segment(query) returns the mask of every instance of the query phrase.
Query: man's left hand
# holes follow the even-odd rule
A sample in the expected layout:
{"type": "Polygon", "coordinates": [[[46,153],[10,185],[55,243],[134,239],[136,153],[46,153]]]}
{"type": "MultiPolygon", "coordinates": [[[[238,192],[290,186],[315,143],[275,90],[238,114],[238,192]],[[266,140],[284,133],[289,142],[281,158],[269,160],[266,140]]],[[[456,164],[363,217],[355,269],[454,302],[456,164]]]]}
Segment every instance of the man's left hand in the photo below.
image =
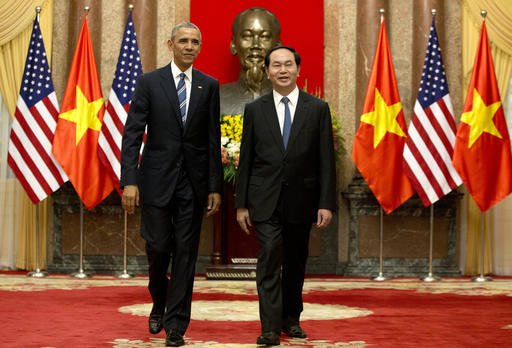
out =
{"type": "Polygon", "coordinates": [[[206,217],[208,217],[214,214],[220,209],[221,201],[221,195],[218,193],[213,192],[208,194],[208,202],[207,206],[206,217]]]}
{"type": "Polygon", "coordinates": [[[330,210],[326,209],[318,209],[316,227],[320,229],[327,227],[330,223],[332,219],[332,213],[330,210]]]}

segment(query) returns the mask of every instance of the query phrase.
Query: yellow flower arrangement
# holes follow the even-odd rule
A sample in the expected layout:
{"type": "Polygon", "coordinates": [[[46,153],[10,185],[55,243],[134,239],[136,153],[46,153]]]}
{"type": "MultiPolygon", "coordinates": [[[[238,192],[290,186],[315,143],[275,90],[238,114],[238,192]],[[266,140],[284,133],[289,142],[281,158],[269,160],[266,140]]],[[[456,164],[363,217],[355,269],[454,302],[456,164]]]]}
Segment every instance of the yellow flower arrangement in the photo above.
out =
{"type": "Polygon", "coordinates": [[[344,146],[344,140],[343,136],[342,127],[340,121],[336,115],[332,108],[330,109],[331,115],[331,119],[333,135],[333,140],[335,155],[336,165],[338,169],[341,157],[346,154],[346,150],[344,146]]]}
{"type": "Polygon", "coordinates": [[[221,147],[222,161],[224,173],[224,180],[228,182],[233,183],[235,179],[236,171],[238,167],[242,134],[243,120],[242,115],[238,114],[239,115],[221,115],[221,147]]]}

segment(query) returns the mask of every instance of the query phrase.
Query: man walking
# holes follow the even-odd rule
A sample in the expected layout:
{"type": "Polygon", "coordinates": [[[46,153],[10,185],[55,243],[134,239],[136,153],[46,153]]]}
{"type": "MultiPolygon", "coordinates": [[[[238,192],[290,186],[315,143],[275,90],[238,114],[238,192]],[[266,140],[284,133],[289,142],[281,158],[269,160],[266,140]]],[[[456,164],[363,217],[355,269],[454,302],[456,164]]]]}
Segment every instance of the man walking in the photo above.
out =
{"type": "Polygon", "coordinates": [[[334,150],[330,111],[326,103],[298,89],[296,82],[300,68],[300,56],[292,47],[278,46],[269,50],[265,58],[266,73],[272,84],[273,91],[246,105],[245,109],[240,159],[236,182],[236,203],[238,223],[247,234],[250,226],[254,225],[260,248],[257,267],[257,283],[261,329],[261,335],[256,339],[259,345],[280,345],[280,331],[291,337],[306,338],[306,334],[300,325],[300,315],[303,309],[302,294],[308,251],[309,234],[313,222],[318,229],[328,227],[336,207],[336,180],[334,150]]]}
{"type": "Polygon", "coordinates": [[[166,328],[166,346],[181,346],[185,344],[183,336],[190,322],[192,293],[202,220],[205,210],[208,216],[218,211],[221,202],[222,170],[220,149],[219,86],[218,81],[193,68],[192,64],[200,52],[201,44],[201,31],[194,24],[186,22],[174,26],[168,46],[174,57],[169,65],[143,75],[138,79],[123,135],[121,162],[121,185],[123,189],[122,206],[129,213],[133,213],[136,206],[141,202],[141,235],[145,239],[149,270],[149,289],[153,302],[149,323],[149,331],[154,334],[166,328]],[[139,153],[146,126],[147,138],[139,166],[139,153]],[[171,261],[171,280],[167,276],[167,270],[171,261]]]}

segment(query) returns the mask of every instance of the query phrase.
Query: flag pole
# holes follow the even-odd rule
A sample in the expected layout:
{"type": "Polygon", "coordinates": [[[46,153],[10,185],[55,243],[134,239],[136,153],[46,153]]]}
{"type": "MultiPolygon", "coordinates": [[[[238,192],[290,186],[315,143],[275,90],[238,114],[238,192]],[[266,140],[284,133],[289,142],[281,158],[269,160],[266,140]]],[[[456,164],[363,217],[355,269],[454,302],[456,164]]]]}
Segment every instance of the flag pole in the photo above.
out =
{"type": "MultiPolygon", "coordinates": [[[[81,199],[79,197],[80,203],[80,237],[79,264],[79,268],[78,272],[74,273],[71,275],[72,277],[82,279],[90,277],[90,275],[84,272],[83,267],[83,241],[84,237],[83,224],[83,215],[84,217],[83,208],[83,203],[81,199]]],[[[84,11],[86,15],[87,15],[90,9],[90,7],[88,6],[84,6],[84,11]]]]}
{"type": "Polygon", "coordinates": [[[35,236],[36,242],[35,240],[36,252],[36,267],[35,271],[30,272],[26,275],[29,277],[38,278],[42,278],[48,276],[48,273],[40,270],[39,263],[40,254],[39,245],[40,244],[39,239],[40,241],[39,235],[40,231],[39,226],[39,204],[36,205],[35,224],[35,236]]]}
{"type": "MultiPolygon", "coordinates": [[[[429,233],[429,270],[427,276],[421,277],[420,279],[426,282],[432,282],[440,280],[440,278],[433,275],[432,269],[433,257],[433,244],[434,222],[434,204],[433,202],[430,206],[429,233]]],[[[435,18],[436,14],[436,9],[432,9],[431,12],[433,19],[435,18]]]]}
{"type": "Polygon", "coordinates": [[[481,222],[480,226],[481,244],[481,250],[480,271],[480,275],[476,276],[471,279],[474,282],[483,282],[492,281],[492,278],[488,276],[484,276],[484,267],[485,245],[485,212],[481,212],[481,222]]]}
{"type": "MultiPolygon", "coordinates": [[[[388,279],[388,278],[383,275],[383,210],[381,206],[380,207],[379,231],[379,272],[377,276],[373,276],[369,278],[372,280],[377,281],[384,281],[388,279]]],[[[379,9],[380,19],[381,23],[383,23],[385,10],[383,8],[379,9]]]]}
{"type": "MultiPolygon", "coordinates": [[[[40,233],[39,226],[39,204],[40,203],[36,204],[35,221],[35,239],[36,255],[36,267],[35,271],[30,272],[26,275],[29,277],[38,278],[42,278],[48,276],[48,273],[40,270],[39,264],[40,254],[39,246],[40,242],[39,243],[40,238],[39,233],[40,233]]],[[[41,11],[41,7],[36,5],[35,9],[36,13],[36,18],[40,18],[39,17],[41,11]]]]}
{"type": "MultiPolygon", "coordinates": [[[[484,276],[484,267],[485,245],[485,212],[481,212],[481,222],[480,226],[481,244],[481,250],[480,271],[480,275],[476,276],[471,279],[474,282],[483,282],[492,281],[492,277],[484,276]]],[[[481,14],[483,21],[487,20],[486,19],[487,11],[482,9],[480,14],[481,14]]]]}
{"type": "Polygon", "coordinates": [[[71,275],[72,277],[82,279],[90,277],[90,275],[86,274],[83,269],[83,234],[84,236],[83,229],[83,204],[81,200],[80,201],[80,237],[79,264],[79,268],[78,272],[74,273],[71,275]]]}
{"type": "Polygon", "coordinates": [[[124,211],[124,242],[123,263],[123,271],[116,275],[118,278],[125,279],[129,279],[133,277],[133,275],[129,274],[127,271],[127,222],[128,218],[127,215],[128,215],[126,211],[124,211]]]}
{"type": "Polygon", "coordinates": [[[371,277],[372,280],[377,281],[384,281],[388,279],[390,279],[389,278],[383,275],[383,210],[381,206],[380,208],[379,229],[380,230],[379,243],[379,272],[377,276],[375,276],[371,277]]]}
{"type": "Polygon", "coordinates": [[[438,277],[433,275],[432,269],[433,255],[433,243],[434,221],[434,204],[430,204],[430,228],[429,235],[430,233],[429,248],[429,270],[428,275],[421,278],[421,280],[425,281],[426,282],[431,282],[438,281],[441,279],[438,277]]]}
{"type": "MultiPolygon", "coordinates": [[[[122,279],[129,279],[133,277],[133,275],[128,273],[127,270],[127,227],[128,215],[126,211],[124,211],[124,240],[123,261],[123,271],[121,272],[116,273],[116,277],[122,279]]],[[[134,5],[129,3],[128,7],[130,12],[132,12],[134,7],[134,5]]]]}

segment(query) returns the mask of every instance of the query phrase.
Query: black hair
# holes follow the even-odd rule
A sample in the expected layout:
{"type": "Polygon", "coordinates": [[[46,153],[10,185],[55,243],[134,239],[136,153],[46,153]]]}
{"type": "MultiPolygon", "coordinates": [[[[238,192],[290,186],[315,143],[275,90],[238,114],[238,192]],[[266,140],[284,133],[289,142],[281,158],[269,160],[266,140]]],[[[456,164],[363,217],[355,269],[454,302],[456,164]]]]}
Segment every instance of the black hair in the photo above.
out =
{"type": "Polygon", "coordinates": [[[279,49],[284,49],[288,50],[293,53],[296,65],[299,67],[301,62],[301,58],[294,48],[288,46],[284,46],[281,45],[273,47],[267,51],[264,61],[264,65],[268,68],[270,64],[270,54],[275,51],[279,49]]]}

